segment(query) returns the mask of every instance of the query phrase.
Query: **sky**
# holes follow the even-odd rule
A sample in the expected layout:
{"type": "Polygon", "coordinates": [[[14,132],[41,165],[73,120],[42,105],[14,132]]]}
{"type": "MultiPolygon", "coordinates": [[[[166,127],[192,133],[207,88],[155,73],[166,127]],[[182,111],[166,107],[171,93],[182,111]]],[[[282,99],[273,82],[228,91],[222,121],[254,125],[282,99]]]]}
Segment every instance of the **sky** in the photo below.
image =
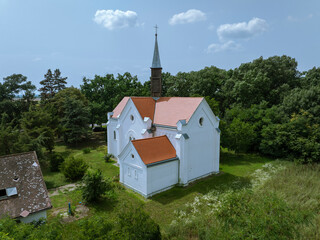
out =
{"type": "Polygon", "coordinates": [[[143,82],[149,79],[153,54],[155,25],[158,24],[158,40],[161,63],[164,72],[172,73],[196,71],[212,65],[224,69],[232,69],[261,56],[265,58],[277,55],[287,55],[296,59],[301,72],[320,65],[320,0],[301,1],[297,0],[196,0],[49,0],[0,0],[0,83],[3,78],[12,74],[23,74],[39,88],[39,84],[47,70],[59,68],[63,77],[68,77],[68,86],[80,87],[83,77],[92,78],[96,75],[115,74],[129,72],[143,82]]]}

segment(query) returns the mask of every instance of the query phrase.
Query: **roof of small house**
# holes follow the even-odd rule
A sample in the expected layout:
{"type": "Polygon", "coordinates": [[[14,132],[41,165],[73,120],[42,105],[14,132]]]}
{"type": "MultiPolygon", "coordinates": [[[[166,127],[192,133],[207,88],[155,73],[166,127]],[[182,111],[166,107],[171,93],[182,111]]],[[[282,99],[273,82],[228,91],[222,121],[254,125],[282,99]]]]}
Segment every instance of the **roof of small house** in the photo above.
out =
{"type": "Polygon", "coordinates": [[[114,110],[113,113],[113,117],[116,118],[120,115],[128,101],[130,99],[132,100],[140,114],[142,118],[147,117],[151,119],[154,124],[176,127],[177,122],[180,120],[186,120],[186,124],[187,123],[203,99],[202,97],[161,97],[155,100],[154,98],[150,97],[124,97],[114,110]]]}
{"type": "Polygon", "coordinates": [[[22,216],[24,217],[36,212],[48,209],[52,207],[51,202],[49,198],[47,189],[45,184],[37,157],[35,152],[26,152],[28,153],[12,154],[13,155],[0,156],[0,190],[4,191],[6,188],[7,193],[5,197],[0,197],[0,217],[8,214],[10,216],[14,218],[22,216]],[[14,190],[8,195],[8,189],[14,190]]]}
{"type": "Polygon", "coordinates": [[[132,140],[132,143],[139,155],[143,162],[147,165],[158,162],[174,158],[176,158],[176,151],[166,135],[162,136],[156,137],[136,140],[132,140]]]}

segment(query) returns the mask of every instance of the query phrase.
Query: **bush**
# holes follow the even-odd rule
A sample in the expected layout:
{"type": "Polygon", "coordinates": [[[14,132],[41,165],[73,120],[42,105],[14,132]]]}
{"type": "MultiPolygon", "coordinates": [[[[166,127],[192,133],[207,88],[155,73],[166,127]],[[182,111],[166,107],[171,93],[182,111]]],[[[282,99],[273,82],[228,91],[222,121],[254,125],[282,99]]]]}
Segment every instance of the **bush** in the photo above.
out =
{"type": "Polygon", "coordinates": [[[107,154],[104,156],[105,162],[109,163],[107,162],[111,162],[112,158],[114,158],[114,155],[112,154],[107,154]]]}
{"type": "Polygon", "coordinates": [[[54,152],[53,152],[49,154],[50,168],[51,171],[54,172],[58,172],[62,163],[64,162],[64,159],[62,155],[58,153],[54,152]]]}
{"type": "Polygon", "coordinates": [[[95,171],[88,171],[84,177],[83,178],[83,182],[84,186],[82,188],[82,197],[85,202],[91,203],[99,201],[100,198],[108,191],[111,195],[113,189],[112,182],[110,179],[105,179],[102,175],[102,174],[101,170],[97,170],[95,171]]]}
{"type": "Polygon", "coordinates": [[[108,218],[100,216],[93,216],[93,217],[79,221],[80,230],[79,232],[82,236],[78,238],[81,239],[90,240],[103,239],[110,239],[109,236],[110,236],[110,232],[112,229],[112,224],[107,220],[108,218]]]}
{"type": "Polygon", "coordinates": [[[65,177],[70,180],[73,181],[81,180],[85,173],[88,168],[88,166],[82,158],[77,158],[71,157],[66,160],[62,166],[62,171],[65,177]]]}
{"type": "Polygon", "coordinates": [[[91,152],[91,148],[85,148],[82,150],[84,154],[87,154],[91,152]]]}
{"type": "Polygon", "coordinates": [[[156,240],[161,239],[161,235],[159,225],[153,221],[147,213],[143,211],[141,206],[137,208],[132,206],[130,207],[122,207],[120,212],[118,215],[118,223],[115,227],[114,235],[114,239],[147,240],[156,240]]]}

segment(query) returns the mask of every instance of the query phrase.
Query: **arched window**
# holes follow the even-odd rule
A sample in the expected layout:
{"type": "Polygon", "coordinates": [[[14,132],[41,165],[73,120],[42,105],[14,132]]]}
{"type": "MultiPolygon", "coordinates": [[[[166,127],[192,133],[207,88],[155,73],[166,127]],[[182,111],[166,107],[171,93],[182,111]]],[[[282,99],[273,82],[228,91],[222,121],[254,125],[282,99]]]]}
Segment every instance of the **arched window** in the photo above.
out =
{"type": "Polygon", "coordinates": [[[116,140],[116,131],[114,131],[114,140],[116,140]]]}
{"type": "Polygon", "coordinates": [[[199,120],[199,125],[202,126],[203,126],[203,122],[204,120],[202,116],[199,120]]]}

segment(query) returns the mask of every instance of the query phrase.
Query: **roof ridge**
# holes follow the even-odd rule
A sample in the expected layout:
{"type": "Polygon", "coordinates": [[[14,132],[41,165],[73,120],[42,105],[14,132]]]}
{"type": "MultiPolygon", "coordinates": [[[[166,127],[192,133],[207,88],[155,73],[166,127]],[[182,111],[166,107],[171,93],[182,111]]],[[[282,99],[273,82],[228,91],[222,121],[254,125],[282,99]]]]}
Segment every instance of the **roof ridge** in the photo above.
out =
{"type": "Polygon", "coordinates": [[[167,139],[167,136],[166,135],[163,135],[154,137],[147,138],[137,139],[130,141],[133,142],[139,142],[140,141],[153,139],[158,138],[166,137],[167,139]]]}
{"type": "Polygon", "coordinates": [[[16,153],[4,155],[0,156],[0,158],[4,158],[13,156],[24,155],[28,154],[35,153],[35,151],[27,151],[29,152],[16,153]]]}

